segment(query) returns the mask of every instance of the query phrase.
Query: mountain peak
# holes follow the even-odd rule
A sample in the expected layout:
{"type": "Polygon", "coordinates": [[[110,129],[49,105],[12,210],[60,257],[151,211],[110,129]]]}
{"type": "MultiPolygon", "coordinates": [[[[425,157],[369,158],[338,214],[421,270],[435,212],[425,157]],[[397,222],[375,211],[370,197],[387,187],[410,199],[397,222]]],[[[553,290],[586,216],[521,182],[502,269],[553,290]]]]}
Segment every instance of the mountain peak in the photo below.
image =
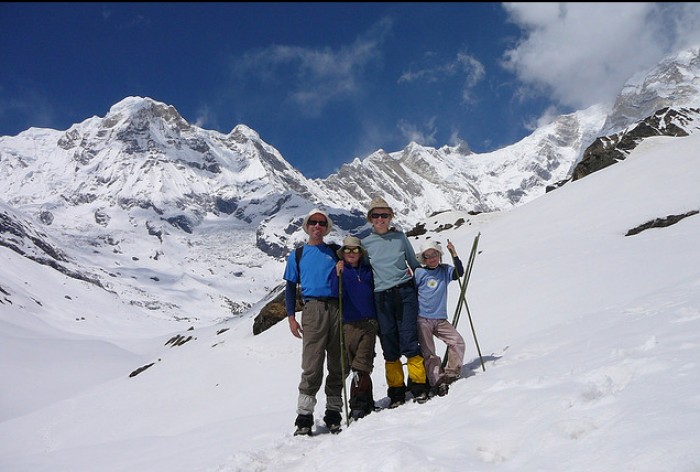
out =
{"type": "Polygon", "coordinates": [[[254,130],[246,125],[242,124],[237,124],[228,135],[236,137],[241,137],[252,140],[261,140],[260,135],[254,130]]]}
{"type": "Polygon", "coordinates": [[[694,46],[686,49],[676,54],[669,56],[647,71],[637,74],[628,80],[617,98],[612,111],[603,128],[603,134],[611,134],[619,131],[665,107],[700,107],[700,46],[694,46]]]}
{"type": "Polygon", "coordinates": [[[124,99],[112,106],[102,122],[102,126],[106,128],[114,128],[120,125],[128,127],[130,125],[138,129],[148,125],[148,122],[159,119],[171,126],[181,130],[187,130],[191,128],[190,124],[178,113],[174,106],[163,103],[147,97],[130,96],[124,99]]]}

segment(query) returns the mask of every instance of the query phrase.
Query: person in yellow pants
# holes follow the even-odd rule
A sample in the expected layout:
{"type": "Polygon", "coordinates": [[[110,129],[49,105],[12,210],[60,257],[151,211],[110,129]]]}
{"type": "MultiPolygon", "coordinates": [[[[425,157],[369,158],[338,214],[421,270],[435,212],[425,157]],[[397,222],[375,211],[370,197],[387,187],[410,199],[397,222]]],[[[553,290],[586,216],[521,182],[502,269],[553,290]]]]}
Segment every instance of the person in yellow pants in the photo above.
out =
{"type": "Polygon", "coordinates": [[[420,264],[406,234],[389,226],[395,213],[382,197],[376,197],[370,202],[367,219],[372,225],[372,232],[361,241],[368,261],[372,267],[375,286],[374,291],[377,316],[379,327],[379,336],[385,362],[386,378],[391,409],[405,403],[407,390],[412,394],[414,401],[422,403],[428,400],[428,389],[426,381],[426,373],[419,344],[417,327],[418,309],[418,301],[413,272],[420,264]],[[406,383],[401,357],[407,358],[408,383],[406,383]]]}

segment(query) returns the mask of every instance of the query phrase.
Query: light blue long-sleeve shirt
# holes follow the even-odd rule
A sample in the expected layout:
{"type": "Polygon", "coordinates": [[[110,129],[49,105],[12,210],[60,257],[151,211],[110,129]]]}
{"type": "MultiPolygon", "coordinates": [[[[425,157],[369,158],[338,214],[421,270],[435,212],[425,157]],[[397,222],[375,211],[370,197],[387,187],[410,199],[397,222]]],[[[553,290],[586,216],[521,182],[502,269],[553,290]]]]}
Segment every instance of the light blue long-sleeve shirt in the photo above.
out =
{"type": "Polygon", "coordinates": [[[373,232],[360,241],[373,268],[375,288],[375,292],[380,292],[409,281],[412,277],[407,270],[409,266],[413,271],[420,266],[412,246],[405,233],[398,231],[390,231],[382,235],[373,232]]]}

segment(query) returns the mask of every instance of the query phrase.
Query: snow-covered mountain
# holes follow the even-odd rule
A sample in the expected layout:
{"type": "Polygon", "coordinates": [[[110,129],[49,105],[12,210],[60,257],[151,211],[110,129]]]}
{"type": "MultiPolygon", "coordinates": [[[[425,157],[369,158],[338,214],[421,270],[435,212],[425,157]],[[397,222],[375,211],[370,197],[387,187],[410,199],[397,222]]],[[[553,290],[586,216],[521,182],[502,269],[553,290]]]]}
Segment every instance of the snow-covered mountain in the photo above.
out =
{"type": "Polygon", "coordinates": [[[696,46],[666,58],[645,72],[640,72],[628,80],[619,94],[601,131],[601,135],[613,134],[653,114],[657,111],[667,107],[676,108],[695,108],[700,107],[700,47],[696,46]]]}
{"type": "Polygon", "coordinates": [[[350,210],[362,210],[374,194],[381,193],[394,208],[401,209],[403,222],[413,224],[433,213],[453,209],[476,212],[490,212],[506,210],[527,202],[545,193],[547,186],[568,176],[572,166],[580,156],[583,148],[596,136],[606,116],[604,107],[596,106],[573,114],[562,116],[516,144],[493,152],[480,154],[471,153],[467,148],[446,146],[436,149],[412,143],[401,151],[390,153],[378,151],[365,158],[342,166],[339,172],[328,177],[325,182],[328,198],[332,205],[350,210]]]}
{"type": "MultiPolygon", "coordinates": [[[[173,107],[149,98],[129,97],[114,105],[104,117],[92,117],[64,131],[32,128],[16,136],[0,137],[0,193],[6,206],[0,207],[4,220],[27,229],[25,235],[35,233],[63,255],[53,263],[116,294],[126,303],[147,308],[155,316],[207,323],[240,314],[265,297],[280,283],[282,261],[290,248],[304,239],[300,219],[315,205],[325,206],[337,226],[329,239],[340,239],[344,234],[366,232],[365,207],[373,195],[380,194],[398,211],[397,223],[407,230],[437,211],[454,210],[474,213],[505,211],[537,199],[556,183],[569,179],[587,149],[604,131],[617,132],[649,117],[656,105],[683,106],[698,102],[699,51],[698,47],[662,62],[643,77],[634,77],[622,91],[612,112],[601,105],[560,117],[512,146],[485,154],[473,154],[467,146],[432,148],[412,143],[399,152],[380,151],[342,166],[338,173],[323,179],[308,180],[252,129],[239,124],[227,135],[188,124],[173,107]]],[[[0,244],[14,250],[19,246],[11,232],[0,232],[0,244]]]]}
{"type": "MultiPolygon", "coordinates": [[[[410,239],[416,247],[428,240],[452,241],[465,261],[475,235],[482,234],[467,293],[470,317],[463,309],[458,329],[468,345],[461,380],[451,385],[448,396],[377,413],[347,426],[340,435],[325,434],[322,419],[325,393],[319,390],[314,437],[293,437],[301,345],[283,322],[254,337],[250,328],[257,304],[245,315],[198,328],[144,315],[145,308],[122,303],[115,295],[24,257],[15,251],[0,247],[0,363],[4,380],[0,393],[0,469],[4,472],[302,472],[326,470],[341,472],[465,471],[486,472],[697,471],[700,458],[697,440],[700,429],[700,362],[700,266],[699,133],[682,138],[654,137],[641,142],[625,160],[508,211],[490,213],[444,212],[424,220],[426,233],[410,239]],[[450,225],[461,217],[464,225],[450,225]]],[[[383,406],[389,402],[379,342],[372,377],[376,402],[383,406]]],[[[448,291],[448,308],[453,315],[459,292],[456,282],[448,291]]],[[[44,238],[37,232],[27,232],[28,238],[44,238]]]]}

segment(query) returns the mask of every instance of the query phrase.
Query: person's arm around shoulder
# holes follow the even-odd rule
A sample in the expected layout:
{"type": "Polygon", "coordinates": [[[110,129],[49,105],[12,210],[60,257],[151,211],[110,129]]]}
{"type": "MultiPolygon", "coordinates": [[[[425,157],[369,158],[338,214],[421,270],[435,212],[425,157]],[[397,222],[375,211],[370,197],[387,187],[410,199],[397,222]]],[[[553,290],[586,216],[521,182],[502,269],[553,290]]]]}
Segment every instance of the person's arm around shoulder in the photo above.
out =
{"type": "Polygon", "coordinates": [[[426,270],[423,266],[417,268],[414,272],[413,276],[416,284],[416,289],[420,288],[423,284],[423,282],[426,270]]]}
{"type": "Polygon", "coordinates": [[[409,267],[412,276],[417,268],[421,267],[421,263],[417,259],[415,252],[408,238],[405,233],[402,233],[403,237],[404,250],[406,261],[409,267]]]}

